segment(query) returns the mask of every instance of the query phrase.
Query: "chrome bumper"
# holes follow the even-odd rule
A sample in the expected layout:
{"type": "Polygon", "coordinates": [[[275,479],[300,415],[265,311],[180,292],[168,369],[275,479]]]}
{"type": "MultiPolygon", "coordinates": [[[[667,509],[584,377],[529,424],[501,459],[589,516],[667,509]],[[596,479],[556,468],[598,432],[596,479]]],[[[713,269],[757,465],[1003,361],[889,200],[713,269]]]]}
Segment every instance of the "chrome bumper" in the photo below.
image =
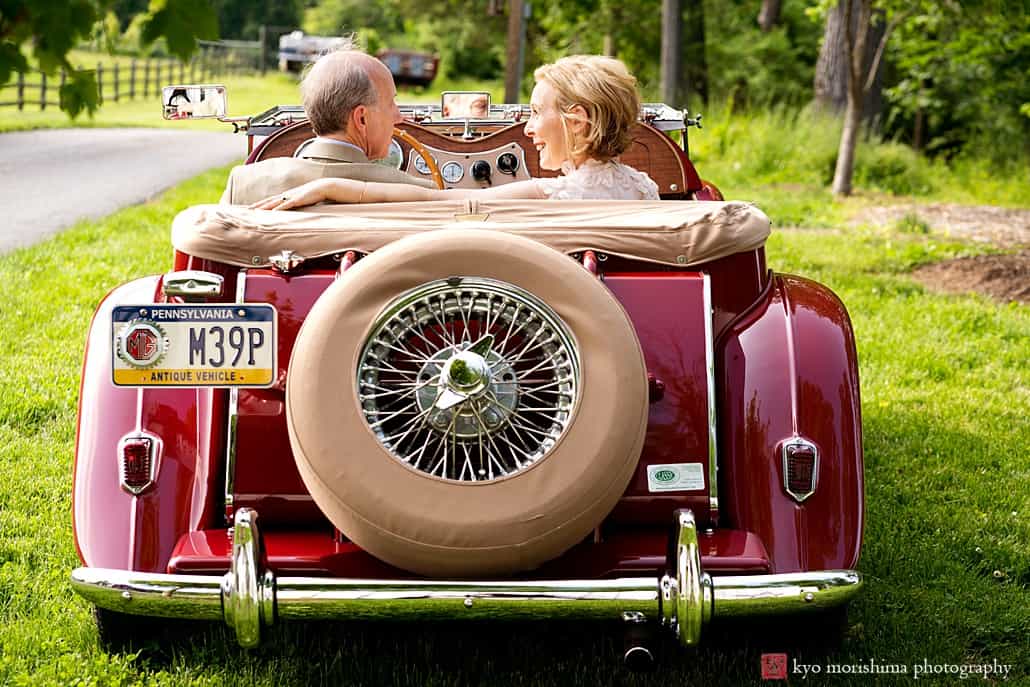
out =
{"type": "Polygon", "coordinates": [[[594,580],[492,581],[383,580],[305,577],[278,577],[263,568],[263,547],[255,510],[243,508],[235,516],[231,570],[223,576],[161,574],[83,567],[72,572],[72,586],[78,594],[100,607],[128,614],[192,619],[223,620],[235,630],[239,643],[246,648],[259,644],[262,630],[283,619],[339,619],[404,617],[431,617],[617,619],[626,611],[659,621],[678,635],[681,644],[689,646],[699,643],[702,627],[713,617],[772,615],[819,610],[841,605],[855,596],[863,584],[860,574],[850,569],[763,575],[713,577],[701,570],[694,513],[684,509],[676,513],[677,539],[672,570],[658,578],[635,577],[594,580]]]}

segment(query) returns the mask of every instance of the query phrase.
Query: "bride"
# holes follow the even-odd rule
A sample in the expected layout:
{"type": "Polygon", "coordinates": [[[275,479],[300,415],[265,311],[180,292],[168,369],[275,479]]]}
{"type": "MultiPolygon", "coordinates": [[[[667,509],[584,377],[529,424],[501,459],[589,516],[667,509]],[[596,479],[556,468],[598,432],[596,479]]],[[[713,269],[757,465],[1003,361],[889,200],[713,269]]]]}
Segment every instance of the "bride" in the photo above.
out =
{"type": "Polygon", "coordinates": [[[635,80],[621,61],[608,57],[579,55],[566,57],[533,72],[536,82],[530,100],[531,115],[525,126],[525,133],[537,149],[541,168],[563,172],[559,177],[534,179],[481,189],[436,190],[407,185],[367,182],[338,178],[318,179],[253,204],[252,208],[284,210],[308,206],[324,201],[343,203],[367,203],[472,198],[487,199],[658,200],[658,187],[647,175],[617,161],[631,143],[631,130],[638,117],[640,102],[635,80]]]}

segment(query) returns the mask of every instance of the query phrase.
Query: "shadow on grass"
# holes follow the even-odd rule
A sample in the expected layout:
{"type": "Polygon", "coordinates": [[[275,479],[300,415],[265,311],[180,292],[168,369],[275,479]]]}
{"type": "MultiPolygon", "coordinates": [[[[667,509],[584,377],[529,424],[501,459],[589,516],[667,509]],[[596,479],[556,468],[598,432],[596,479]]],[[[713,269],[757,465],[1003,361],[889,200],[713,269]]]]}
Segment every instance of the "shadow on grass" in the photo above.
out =
{"type": "Polygon", "coordinates": [[[768,619],[714,623],[706,627],[701,648],[682,649],[668,631],[653,625],[648,645],[659,660],[655,671],[635,673],[622,663],[628,640],[621,622],[467,621],[391,621],[283,623],[266,633],[259,649],[240,650],[228,629],[217,623],[170,623],[146,641],[139,635],[122,650],[140,652],[140,659],[148,669],[161,670],[184,664],[197,668],[230,664],[240,668],[239,675],[275,673],[276,684],[291,685],[465,685],[476,684],[503,685],[659,685],[695,683],[737,685],[759,681],[761,653],[783,652],[815,661],[837,647],[844,626],[841,614],[797,620],[768,619]]]}

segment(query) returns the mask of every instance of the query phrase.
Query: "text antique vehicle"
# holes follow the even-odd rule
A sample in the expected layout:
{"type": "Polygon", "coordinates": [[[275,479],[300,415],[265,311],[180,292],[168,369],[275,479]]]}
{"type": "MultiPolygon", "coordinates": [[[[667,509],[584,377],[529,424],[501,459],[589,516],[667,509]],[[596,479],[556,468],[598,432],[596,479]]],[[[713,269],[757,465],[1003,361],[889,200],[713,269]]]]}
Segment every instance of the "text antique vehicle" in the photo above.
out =
{"type": "MultiPolygon", "coordinates": [[[[166,274],[144,277],[115,288],[99,305],[89,333],[81,386],[74,491],[75,538],[82,565],[71,574],[75,590],[95,605],[104,638],[131,629],[141,616],[222,620],[250,647],[278,621],[352,617],[356,614],[617,618],[662,625],[693,646],[711,618],[804,612],[831,613],[858,593],[863,520],[863,460],[855,342],[847,313],[837,296],[816,282],[767,270],[764,248],[769,220],[750,204],[722,201],[717,188],[701,180],[686,154],[686,115],[663,105],[646,105],[625,162],[645,171],[659,184],[662,201],[456,201],[317,207],[308,212],[274,212],[211,204],[184,210],[173,224],[174,263],[166,274]]],[[[484,104],[478,117],[443,117],[445,104],[404,108],[389,164],[443,187],[476,187],[545,175],[523,130],[526,106],[484,104]]],[[[249,133],[250,162],[294,153],[312,134],[300,108],[281,107],[235,123],[249,133]]],[[[225,103],[223,88],[204,100],[225,103]]]]}

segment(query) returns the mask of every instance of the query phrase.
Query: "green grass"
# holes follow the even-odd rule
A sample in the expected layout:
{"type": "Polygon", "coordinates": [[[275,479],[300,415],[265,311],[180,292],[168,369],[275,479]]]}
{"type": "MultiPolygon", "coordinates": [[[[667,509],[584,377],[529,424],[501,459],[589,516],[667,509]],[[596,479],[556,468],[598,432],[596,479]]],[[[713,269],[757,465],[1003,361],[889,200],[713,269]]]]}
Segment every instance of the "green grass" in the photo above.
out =
{"type": "MultiPolygon", "coordinates": [[[[1010,685],[1030,684],[1030,369],[1030,310],[1020,305],[999,305],[977,296],[944,297],[927,293],[907,275],[913,265],[983,249],[939,241],[921,233],[870,229],[775,232],[768,243],[769,264],[778,271],[801,273],[831,286],[849,306],[857,337],[861,367],[868,505],[862,569],[868,586],[852,608],[842,646],[828,650],[791,641],[789,629],[773,624],[740,640],[742,627],[723,629],[713,642],[693,652],[667,645],[661,674],[630,676],[620,666],[621,637],[609,626],[544,624],[482,625],[416,623],[322,624],[277,627],[259,651],[241,651],[222,627],[193,628],[140,654],[107,653],[98,647],[88,605],[70,591],[67,574],[78,564],[72,539],[70,509],[77,387],[83,342],[93,309],[108,289],[131,278],[168,269],[170,220],[179,209],[218,198],[227,168],[186,182],[147,204],[127,209],[98,222],[81,223],[48,242],[0,258],[0,685],[43,685],[440,685],[759,684],[759,654],[784,648],[804,663],[915,663],[1011,663],[1010,685]]],[[[879,680],[862,675],[803,684],[903,684],[912,677],[879,680]]],[[[954,684],[954,677],[917,684],[954,684]]]]}
{"type": "Polygon", "coordinates": [[[894,203],[913,199],[939,202],[1030,207],[1030,192],[1025,165],[999,170],[972,156],[958,158],[950,162],[929,159],[900,144],[859,141],[854,174],[854,196],[838,201],[830,193],[841,127],[840,120],[815,111],[778,107],[748,112],[734,112],[726,105],[714,104],[704,112],[704,129],[690,129],[690,155],[703,177],[716,183],[728,198],[755,200],[779,226],[830,227],[839,225],[865,205],[894,203]]]}

